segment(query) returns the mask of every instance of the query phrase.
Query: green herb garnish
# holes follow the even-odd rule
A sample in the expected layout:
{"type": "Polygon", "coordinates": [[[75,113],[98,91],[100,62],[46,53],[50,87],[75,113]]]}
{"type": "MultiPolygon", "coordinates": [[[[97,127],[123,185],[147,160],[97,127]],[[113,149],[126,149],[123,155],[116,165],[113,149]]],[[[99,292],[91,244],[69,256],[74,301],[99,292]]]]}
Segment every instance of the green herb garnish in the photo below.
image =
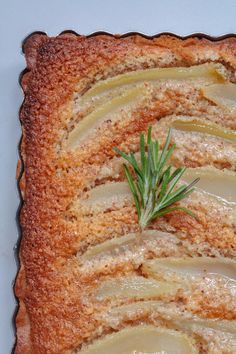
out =
{"type": "Polygon", "coordinates": [[[177,210],[181,210],[195,218],[194,213],[186,208],[177,205],[171,206],[175,203],[185,198],[194,191],[193,186],[200,180],[198,178],[188,185],[184,184],[177,188],[176,185],[186,170],[185,166],[175,169],[171,166],[166,166],[175,148],[175,144],[170,147],[170,143],[172,130],[169,129],[165,144],[163,150],[160,152],[159,144],[157,140],[153,141],[151,137],[151,127],[148,128],[147,144],[145,144],[144,134],[140,134],[140,166],[133,153],[127,154],[115,148],[115,151],[123,157],[131,166],[124,164],[124,169],[127,180],[134,199],[135,204],[137,211],[140,229],[141,233],[151,221],[170,212],[177,210]],[[134,172],[134,178],[132,174],[134,172]]]}

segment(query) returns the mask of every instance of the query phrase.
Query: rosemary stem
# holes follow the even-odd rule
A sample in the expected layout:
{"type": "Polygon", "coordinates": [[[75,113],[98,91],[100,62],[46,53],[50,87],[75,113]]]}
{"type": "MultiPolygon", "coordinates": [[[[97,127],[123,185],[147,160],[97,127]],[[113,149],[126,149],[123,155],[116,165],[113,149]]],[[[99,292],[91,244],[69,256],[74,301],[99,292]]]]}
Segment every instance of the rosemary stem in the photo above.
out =
{"type": "Polygon", "coordinates": [[[139,228],[137,233],[136,242],[137,240],[137,245],[141,245],[143,232],[144,229],[140,226],[140,225],[139,223],[139,228]]]}

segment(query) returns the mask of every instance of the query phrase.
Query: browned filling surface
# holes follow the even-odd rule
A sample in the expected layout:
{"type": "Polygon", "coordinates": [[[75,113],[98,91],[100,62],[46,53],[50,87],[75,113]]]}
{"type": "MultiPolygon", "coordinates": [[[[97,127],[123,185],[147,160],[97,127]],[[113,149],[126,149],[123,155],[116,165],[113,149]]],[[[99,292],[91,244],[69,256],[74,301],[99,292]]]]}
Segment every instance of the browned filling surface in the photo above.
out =
{"type": "Polygon", "coordinates": [[[16,292],[21,305],[17,320],[18,340],[15,353],[78,353],[91,354],[147,352],[174,352],[168,343],[173,342],[181,353],[234,353],[236,349],[236,261],[236,194],[235,190],[236,172],[236,109],[235,64],[233,57],[235,42],[183,41],[164,36],[152,41],[134,37],[119,39],[100,37],[89,39],[66,36],[49,39],[39,36],[29,41],[27,54],[30,70],[24,89],[26,98],[21,115],[23,124],[24,142],[22,149],[25,170],[21,182],[24,203],[21,214],[23,236],[20,255],[21,269],[17,279],[16,292]],[[137,213],[123,171],[123,159],[113,152],[115,147],[139,157],[139,136],[151,126],[153,138],[158,139],[162,150],[169,127],[173,129],[171,143],[176,145],[171,161],[171,165],[188,167],[186,178],[200,177],[200,183],[194,193],[179,203],[195,212],[197,220],[179,210],[154,220],[139,240],[137,213]],[[142,338],[135,348],[131,345],[136,337],[142,338]],[[151,344],[145,350],[145,343],[151,344]]]}

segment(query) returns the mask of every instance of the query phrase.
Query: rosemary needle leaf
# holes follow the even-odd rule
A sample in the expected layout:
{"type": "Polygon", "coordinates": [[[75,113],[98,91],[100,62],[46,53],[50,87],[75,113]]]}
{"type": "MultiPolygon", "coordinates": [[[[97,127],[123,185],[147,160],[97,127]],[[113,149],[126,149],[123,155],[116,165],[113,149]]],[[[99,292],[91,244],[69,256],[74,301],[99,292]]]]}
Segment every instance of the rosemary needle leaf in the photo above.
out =
{"type": "Polygon", "coordinates": [[[194,186],[199,180],[199,178],[188,184],[177,185],[186,170],[186,167],[179,167],[175,169],[168,163],[176,145],[170,145],[172,131],[170,128],[161,154],[159,154],[159,142],[151,139],[151,127],[149,127],[147,134],[147,141],[145,144],[145,138],[143,133],[140,134],[140,165],[137,161],[133,153],[127,154],[116,148],[113,150],[121,156],[131,165],[131,169],[124,163],[124,170],[135,204],[137,211],[140,228],[142,230],[153,220],[159,217],[176,210],[180,210],[196,218],[194,213],[186,208],[173,204],[189,196],[194,190],[194,186]]]}
{"type": "Polygon", "coordinates": [[[162,200],[166,192],[167,187],[169,182],[170,176],[170,171],[171,167],[169,167],[165,172],[163,175],[163,181],[162,179],[161,189],[159,197],[160,200],[162,200]]]}
{"type": "Polygon", "coordinates": [[[171,212],[178,210],[184,211],[184,212],[193,217],[196,218],[196,216],[193,212],[186,208],[178,206],[174,207],[162,210],[163,211],[158,212],[155,214],[155,218],[159,217],[171,212]]]}
{"type": "Polygon", "coordinates": [[[137,192],[136,188],[135,183],[132,178],[132,176],[128,167],[126,167],[128,166],[124,164],[124,168],[126,177],[127,179],[132,193],[137,196],[137,192]]]}
{"type": "Polygon", "coordinates": [[[152,143],[151,138],[151,132],[152,130],[151,125],[148,129],[147,139],[147,143],[148,145],[152,143]]]}
{"type": "Polygon", "coordinates": [[[144,172],[146,169],[146,160],[145,149],[145,145],[144,134],[141,134],[140,137],[140,149],[141,161],[142,171],[144,172]]]}
{"type": "Polygon", "coordinates": [[[130,172],[127,166],[124,163],[124,168],[126,177],[128,181],[129,186],[131,191],[132,192],[136,207],[138,215],[139,218],[141,215],[140,205],[138,196],[137,191],[135,184],[135,183],[132,179],[131,173],[130,172]]]}
{"type": "Polygon", "coordinates": [[[167,191],[167,195],[171,195],[170,194],[186,170],[186,168],[179,168],[177,169],[176,169],[170,177],[169,182],[169,187],[167,191]]]}
{"type": "Polygon", "coordinates": [[[131,159],[130,156],[123,152],[117,148],[115,146],[114,151],[120,155],[126,160],[131,163],[131,159]]]}

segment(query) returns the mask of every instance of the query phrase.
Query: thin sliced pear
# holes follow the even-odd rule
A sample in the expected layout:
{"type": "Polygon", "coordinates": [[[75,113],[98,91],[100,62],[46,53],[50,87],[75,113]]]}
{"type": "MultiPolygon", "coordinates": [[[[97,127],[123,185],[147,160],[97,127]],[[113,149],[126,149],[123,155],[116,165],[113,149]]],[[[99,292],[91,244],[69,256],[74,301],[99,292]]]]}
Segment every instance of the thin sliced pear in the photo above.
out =
{"type": "Polygon", "coordinates": [[[212,83],[224,82],[225,78],[221,71],[222,67],[218,64],[211,63],[209,64],[204,64],[196,66],[186,67],[180,67],[160,68],[141,70],[130,72],[113,77],[103,81],[100,81],[91,87],[83,96],[84,98],[88,98],[116,88],[122,86],[130,85],[135,84],[142,82],[162,80],[182,80],[198,78],[204,78],[211,79],[212,83]]]}
{"type": "Polygon", "coordinates": [[[111,207],[114,204],[118,202],[127,198],[131,199],[132,197],[128,183],[124,182],[116,182],[112,183],[108,183],[101,185],[98,186],[92,189],[88,194],[88,198],[84,200],[83,204],[87,206],[93,206],[100,205],[104,207],[104,209],[111,207]]]}
{"type": "Polygon", "coordinates": [[[135,87],[136,88],[145,89],[146,91],[146,86],[145,88],[144,83],[141,83],[137,85],[131,85],[124,87],[122,86],[112,90],[107,91],[98,95],[89,97],[84,96],[79,96],[77,101],[75,101],[74,108],[74,113],[83,112],[84,110],[88,110],[88,114],[96,109],[97,107],[102,105],[121,95],[122,93],[135,87]]]}
{"type": "Polygon", "coordinates": [[[213,123],[209,121],[201,119],[197,117],[185,116],[178,116],[178,118],[174,120],[171,124],[171,128],[172,127],[177,130],[185,131],[196,132],[207,134],[218,137],[235,142],[236,142],[236,132],[230,129],[224,127],[218,124],[213,123]]]}
{"type": "Polygon", "coordinates": [[[145,262],[143,266],[143,270],[145,274],[155,277],[159,278],[160,274],[168,273],[173,273],[180,276],[189,278],[189,277],[193,278],[197,276],[212,276],[223,277],[231,280],[236,281],[236,262],[231,259],[223,258],[197,257],[192,258],[161,258],[145,262]]]}
{"type": "Polygon", "coordinates": [[[165,282],[160,282],[153,279],[148,279],[144,277],[140,276],[127,276],[122,278],[110,279],[105,281],[100,284],[96,292],[96,299],[101,300],[119,298],[142,298],[142,299],[155,297],[159,297],[167,295],[172,295],[177,291],[177,286],[171,283],[165,282]]]}
{"type": "Polygon", "coordinates": [[[220,170],[213,167],[200,167],[198,168],[188,168],[182,178],[183,182],[190,183],[199,176],[200,180],[197,185],[196,189],[200,189],[218,198],[227,203],[231,203],[236,204],[236,173],[226,170],[220,170]]]}
{"type": "MultiPolygon", "coordinates": [[[[142,312],[146,313],[150,313],[163,311],[163,302],[159,301],[148,300],[146,301],[137,301],[132,303],[119,306],[113,307],[109,310],[108,315],[106,313],[106,318],[112,317],[117,318],[115,317],[120,317],[122,318],[124,316],[129,318],[130,317],[134,316],[138,313],[142,312]]],[[[170,305],[165,305],[165,307],[170,305]]]]}
{"type": "Polygon", "coordinates": [[[124,91],[120,96],[116,97],[104,104],[100,106],[95,110],[80,121],[74,129],[70,132],[68,137],[65,143],[65,149],[70,150],[76,148],[86,137],[91,130],[96,128],[96,127],[107,119],[112,119],[118,113],[122,110],[129,109],[133,104],[137,102],[138,97],[143,93],[143,89],[137,87],[129,90],[124,91]]]}
{"type": "Polygon", "coordinates": [[[192,320],[187,320],[179,319],[174,322],[175,326],[179,329],[185,330],[188,331],[194,331],[195,328],[199,328],[203,330],[206,329],[210,329],[208,328],[218,331],[231,334],[235,337],[236,340],[236,321],[234,320],[216,320],[196,318],[196,317],[192,320]]]}
{"type": "Polygon", "coordinates": [[[236,108],[236,84],[230,83],[227,83],[223,84],[216,84],[205,87],[202,88],[202,92],[204,96],[208,99],[221,107],[226,108],[231,111],[235,110],[236,108]]]}
{"type": "MultiPolygon", "coordinates": [[[[176,239],[172,234],[155,230],[145,230],[141,235],[136,233],[131,233],[118,238],[114,238],[97,245],[90,248],[81,256],[79,254],[79,258],[83,260],[83,261],[91,259],[96,256],[99,255],[114,251],[114,252],[118,252],[129,247],[133,247],[137,246],[136,240],[144,241],[160,239],[166,239],[166,242],[171,242],[169,241],[176,239]]],[[[142,245],[139,241],[139,245],[143,247],[143,242],[142,245]]]]}
{"type": "Polygon", "coordinates": [[[173,330],[160,327],[156,327],[149,325],[140,325],[138,326],[126,328],[118,332],[106,336],[102,339],[97,340],[86,348],[74,353],[89,354],[128,354],[137,353],[142,354],[146,353],[151,354],[161,353],[170,354],[198,354],[195,343],[192,338],[183,333],[173,330]]]}
{"type": "Polygon", "coordinates": [[[174,303],[168,304],[170,303],[163,303],[162,301],[150,300],[144,301],[137,301],[127,304],[123,304],[119,306],[113,307],[107,312],[103,316],[103,320],[108,324],[113,327],[119,326],[124,320],[131,320],[131,321],[135,318],[137,321],[137,316],[144,317],[145,319],[149,316],[156,315],[154,316],[165,318],[170,318],[174,319],[179,316],[178,309],[174,303]]]}
{"type": "Polygon", "coordinates": [[[128,234],[122,237],[117,238],[109,240],[108,240],[89,249],[85,252],[81,258],[84,260],[88,260],[94,257],[95,256],[100,255],[107,252],[114,250],[120,247],[120,246],[124,246],[129,243],[134,241],[136,237],[135,234],[135,233],[131,234],[128,234]]]}
{"type": "Polygon", "coordinates": [[[130,304],[113,307],[105,316],[108,322],[116,319],[129,318],[131,319],[139,313],[149,314],[151,315],[156,314],[163,318],[171,318],[175,325],[178,329],[187,330],[192,330],[196,326],[202,328],[203,330],[209,328],[232,334],[236,336],[236,320],[224,320],[206,319],[202,319],[196,316],[189,318],[183,315],[185,313],[180,313],[177,306],[174,304],[164,304],[160,301],[138,301],[130,304]]]}

